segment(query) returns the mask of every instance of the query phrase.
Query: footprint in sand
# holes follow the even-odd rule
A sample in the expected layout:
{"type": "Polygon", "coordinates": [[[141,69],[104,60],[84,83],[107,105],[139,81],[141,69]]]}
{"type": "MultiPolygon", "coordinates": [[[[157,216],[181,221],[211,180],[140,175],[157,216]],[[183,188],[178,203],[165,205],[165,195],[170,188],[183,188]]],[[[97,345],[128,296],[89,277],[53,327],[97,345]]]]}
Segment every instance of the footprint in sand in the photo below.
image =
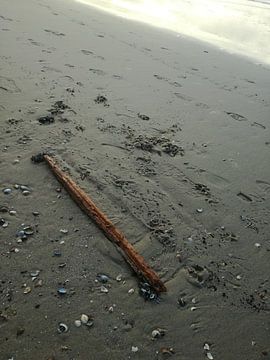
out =
{"type": "Polygon", "coordinates": [[[94,53],[92,51],[86,50],[85,51],[84,49],[80,51],[85,55],[93,55],[94,53]]]}
{"type": "Polygon", "coordinates": [[[21,91],[13,79],[6,77],[0,76],[0,90],[2,90],[11,93],[16,93],[21,92],[21,91]]]}
{"type": "Polygon", "coordinates": [[[258,184],[258,185],[264,192],[269,193],[270,193],[270,182],[265,181],[261,180],[256,180],[256,184],[258,184]]]}
{"type": "Polygon", "coordinates": [[[216,174],[206,171],[205,173],[204,171],[204,176],[206,179],[208,181],[213,185],[217,187],[224,187],[228,186],[230,182],[225,178],[216,174]]]}
{"type": "Polygon", "coordinates": [[[267,129],[265,128],[267,127],[257,122],[254,122],[250,125],[253,126],[258,127],[263,129],[267,129]]]}
{"type": "Polygon", "coordinates": [[[234,120],[241,121],[247,121],[247,118],[239,114],[231,112],[224,112],[228,115],[231,116],[234,120]]]}
{"type": "Polygon", "coordinates": [[[67,35],[61,32],[55,31],[48,29],[44,29],[45,32],[50,33],[56,36],[64,36],[67,35]]]}
{"type": "Polygon", "coordinates": [[[97,75],[105,75],[105,72],[99,69],[95,69],[91,68],[88,70],[97,75]]]}

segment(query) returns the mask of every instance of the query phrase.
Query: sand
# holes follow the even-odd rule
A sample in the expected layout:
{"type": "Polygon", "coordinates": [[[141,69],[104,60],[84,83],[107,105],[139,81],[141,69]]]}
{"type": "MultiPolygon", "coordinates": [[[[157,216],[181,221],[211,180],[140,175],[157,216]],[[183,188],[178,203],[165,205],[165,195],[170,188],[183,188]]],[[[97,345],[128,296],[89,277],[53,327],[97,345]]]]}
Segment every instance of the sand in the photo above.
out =
{"type": "Polygon", "coordinates": [[[71,1],[34,0],[16,1],[1,0],[0,131],[1,238],[0,285],[0,360],[59,359],[166,359],[171,355],[162,353],[162,348],[173,348],[172,360],[210,359],[237,360],[270,359],[269,326],[269,250],[270,177],[269,156],[270,149],[269,116],[270,111],[269,67],[255,63],[249,59],[228,54],[208,45],[162,30],[115,17],[71,1]],[[161,295],[160,303],[145,301],[138,293],[138,280],[118,252],[91,220],[86,217],[59,184],[45,164],[33,164],[29,158],[40,151],[51,151],[60,164],[94,200],[135,246],[166,284],[169,292],[161,295]],[[93,321],[93,326],[76,327],[74,323],[82,314],[87,314],[93,321]],[[25,226],[31,226],[34,233],[21,241],[15,234],[25,226]],[[105,294],[96,278],[98,273],[108,274],[110,281],[103,285],[109,290],[105,294]],[[165,329],[165,336],[153,340],[150,335],[155,328],[165,329]],[[56,112],[53,123],[41,124],[38,119],[56,112]],[[57,330],[59,323],[66,323],[69,331],[60,334],[57,330]],[[31,192],[25,196],[14,184],[27,186],[31,192]],[[68,293],[60,296],[56,289],[64,286],[68,293]],[[11,187],[12,192],[6,195],[1,191],[11,187]],[[103,95],[107,100],[103,102],[94,100],[103,95]]]}

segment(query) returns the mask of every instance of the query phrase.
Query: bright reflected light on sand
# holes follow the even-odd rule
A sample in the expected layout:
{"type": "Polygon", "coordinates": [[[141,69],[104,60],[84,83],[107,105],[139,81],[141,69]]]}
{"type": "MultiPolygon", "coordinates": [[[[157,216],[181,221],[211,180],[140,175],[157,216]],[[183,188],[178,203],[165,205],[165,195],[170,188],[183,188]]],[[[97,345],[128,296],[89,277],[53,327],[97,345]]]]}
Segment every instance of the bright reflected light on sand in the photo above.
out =
{"type": "Polygon", "coordinates": [[[87,4],[122,17],[147,23],[156,26],[168,29],[184,35],[193,37],[210,43],[231,52],[238,53],[252,57],[262,62],[270,63],[270,2],[265,1],[239,0],[128,0],[75,0],[87,4]]]}

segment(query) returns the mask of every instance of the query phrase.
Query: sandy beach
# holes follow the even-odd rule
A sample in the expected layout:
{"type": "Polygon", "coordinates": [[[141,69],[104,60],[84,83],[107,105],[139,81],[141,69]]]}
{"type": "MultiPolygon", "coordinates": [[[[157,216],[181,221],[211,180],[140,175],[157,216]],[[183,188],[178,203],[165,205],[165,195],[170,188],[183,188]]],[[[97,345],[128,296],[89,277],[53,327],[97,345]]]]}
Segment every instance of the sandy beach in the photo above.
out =
{"type": "Polygon", "coordinates": [[[250,360],[270,359],[269,279],[270,257],[270,139],[269,126],[270,104],[270,67],[243,57],[229,54],[205,43],[171,32],[110,15],[70,0],[0,0],[0,165],[0,360],[105,360],[109,359],[250,360]],[[48,151],[53,154],[58,163],[92,198],[125,235],[166,284],[168,291],[160,296],[160,301],[147,301],[140,295],[138,279],[113,245],[96,226],[78,207],[58,182],[45,164],[31,163],[31,155],[48,151]],[[88,315],[88,323],[76,327],[73,321],[80,320],[82,314],[88,315]],[[108,282],[101,284],[99,274],[108,275],[108,282]],[[67,325],[66,332],[59,333],[59,323],[67,325]]]}

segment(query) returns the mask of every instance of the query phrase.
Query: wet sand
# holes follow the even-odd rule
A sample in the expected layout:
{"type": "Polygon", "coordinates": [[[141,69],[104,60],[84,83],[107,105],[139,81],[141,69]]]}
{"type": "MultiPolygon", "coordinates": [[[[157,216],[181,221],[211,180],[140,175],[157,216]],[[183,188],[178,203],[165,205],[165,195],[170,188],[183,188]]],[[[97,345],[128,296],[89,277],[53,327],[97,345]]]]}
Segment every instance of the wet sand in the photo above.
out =
{"type": "Polygon", "coordinates": [[[270,148],[269,117],[270,112],[269,67],[255,64],[251,60],[227,54],[212,47],[172,33],[107,15],[91,8],[68,1],[35,0],[15,1],[2,0],[0,15],[1,25],[0,120],[0,219],[1,256],[0,267],[0,359],[94,359],[195,359],[270,359],[269,330],[269,253],[270,174],[269,159],[270,148]],[[61,187],[45,164],[32,164],[29,158],[40,151],[52,151],[58,161],[122,231],[166,283],[169,293],[162,295],[159,304],[144,300],[138,293],[138,280],[115,248],[81,211],[61,187]],[[85,313],[94,321],[88,326],[76,327],[73,322],[85,313]],[[98,273],[107,274],[110,278],[105,290],[96,279],[98,273]],[[153,340],[150,335],[155,328],[165,329],[165,336],[153,340]],[[15,235],[26,226],[31,226],[27,238],[21,239],[15,235]],[[37,119],[48,115],[53,117],[53,123],[41,124],[37,119]],[[66,333],[57,333],[58,323],[65,323],[69,328],[66,333]],[[15,189],[15,184],[28,186],[30,194],[24,196],[23,189],[15,189]],[[63,287],[68,291],[60,296],[56,290],[63,287]],[[165,349],[173,348],[174,354],[166,354],[165,349]],[[10,194],[2,193],[7,187],[12,190],[10,194]]]}

